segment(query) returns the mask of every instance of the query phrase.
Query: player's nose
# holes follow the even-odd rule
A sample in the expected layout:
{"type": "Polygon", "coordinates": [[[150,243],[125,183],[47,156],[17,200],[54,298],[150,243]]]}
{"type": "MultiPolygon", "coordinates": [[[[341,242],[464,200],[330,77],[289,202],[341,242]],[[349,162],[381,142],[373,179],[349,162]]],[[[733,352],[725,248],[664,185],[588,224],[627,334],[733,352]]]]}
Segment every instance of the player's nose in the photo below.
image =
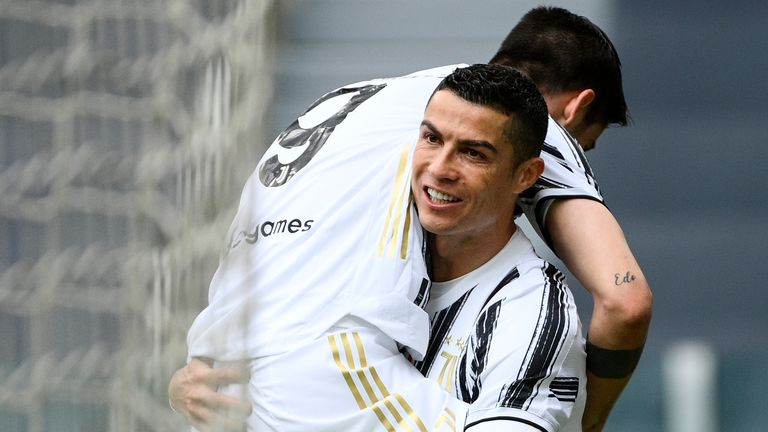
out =
{"type": "Polygon", "coordinates": [[[438,151],[436,151],[433,155],[428,166],[428,170],[430,175],[437,179],[448,180],[454,180],[457,178],[458,172],[456,168],[456,156],[455,151],[445,146],[438,151]]]}

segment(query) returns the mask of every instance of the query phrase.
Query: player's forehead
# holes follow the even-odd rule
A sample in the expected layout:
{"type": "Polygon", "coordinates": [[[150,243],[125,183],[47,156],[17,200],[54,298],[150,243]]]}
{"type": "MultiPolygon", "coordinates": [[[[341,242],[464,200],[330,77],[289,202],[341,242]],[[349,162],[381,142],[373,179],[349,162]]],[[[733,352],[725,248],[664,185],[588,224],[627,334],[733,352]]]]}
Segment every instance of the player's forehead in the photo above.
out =
{"type": "Polygon", "coordinates": [[[447,90],[441,90],[434,94],[427,106],[422,123],[422,127],[444,134],[451,134],[451,138],[469,140],[484,140],[492,142],[497,142],[503,137],[510,120],[509,116],[490,107],[470,102],[447,90]]]}

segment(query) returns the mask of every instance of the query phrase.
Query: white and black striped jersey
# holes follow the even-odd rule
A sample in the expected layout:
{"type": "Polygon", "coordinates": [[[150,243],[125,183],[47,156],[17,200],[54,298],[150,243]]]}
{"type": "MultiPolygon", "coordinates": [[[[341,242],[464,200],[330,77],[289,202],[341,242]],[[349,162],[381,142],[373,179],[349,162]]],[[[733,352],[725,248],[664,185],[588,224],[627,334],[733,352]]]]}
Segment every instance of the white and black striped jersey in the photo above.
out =
{"type": "Polygon", "coordinates": [[[550,116],[546,138],[540,155],[545,163],[544,171],[535,184],[520,195],[518,203],[524,211],[530,223],[542,239],[551,247],[551,240],[545,228],[545,223],[547,212],[552,202],[557,199],[568,198],[584,198],[604,202],[593,172],[582,148],[570,134],[550,116]]]}
{"type": "Polygon", "coordinates": [[[523,422],[543,431],[579,431],[586,396],[585,345],[573,297],[559,271],[536,255],[528,239],[519,228],[502,251],[482,266],[467,275],[449,282],[433,283],[431,298],[427,306],[432,322],[430,343],[425,358],[415,364],[425,376],[435,379],[460,399],[470,404],[466,423],[467,427],[490,420],[523,422]]]}

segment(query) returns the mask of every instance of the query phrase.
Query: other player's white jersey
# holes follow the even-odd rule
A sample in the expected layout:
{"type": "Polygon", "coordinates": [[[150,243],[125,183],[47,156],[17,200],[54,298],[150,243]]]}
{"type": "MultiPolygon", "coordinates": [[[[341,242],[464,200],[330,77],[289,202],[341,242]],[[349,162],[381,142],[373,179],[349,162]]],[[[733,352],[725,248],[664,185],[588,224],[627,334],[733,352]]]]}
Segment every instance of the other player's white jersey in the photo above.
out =
{"type": "Polygon", "coordinates": [[[354,315],[372,324],[397,341],[423,353],[427,343],[429,319],[421,307],[426,300],[427,274],[423,256],[423,238],[410,197],[411,156],[426,103],[436,85],[456,67],[451,66],[391,79],[374,80],[343,87],[322,97],[275,140],[246,184],[236,217],[229,231],[228,245],[209,289],[209,305],[196,319],[187,337],[191,356],[203,356],[225,361],[283,353],[318,337],[343,316],[354,315]]]}
{"type": "MultiPolygon", "coordinates": [[[[196,319],[188,335],[189,355],[209,357],[222,361],[252,358],[285,352],[320,335],[339,319],[347,314],[362,318],[417,353],[423,353],[427,346],[428,318],[420,307],[426,300],[427,276],[422,253],[423,239],[409,195],[412,151],[426,104],[436,85],[460,64],[419,72],[399,78],[373,80],[346,86],[323,96],[274,141],[245,185],[238,212],[228,234],[227,245],[209,290],[209,305],[196,319]]],[[[534,227],[544,220],[546,205],[540,205],[554,196],[588,196],[601,199],[586,160],[566,133],[551,119],[544,154],[546,169],[537,186],[520,201],[532,219],[534,227]]]]}
{"type": "Polygon", "coordinates": [[[436,380],[461,400],[470,403],[466,426],[489,420],[523,422],[543,431],[579,431],[586,396],[585,349],[575,303],[561,273],[536,255],[529,240],[519,228],[502,251],[482,266],[467,275],[449,282],[433,283],[432,297],[426,308],[432,317],[432,334],[426,357],[415,365],[427,376],[436,380]]]}

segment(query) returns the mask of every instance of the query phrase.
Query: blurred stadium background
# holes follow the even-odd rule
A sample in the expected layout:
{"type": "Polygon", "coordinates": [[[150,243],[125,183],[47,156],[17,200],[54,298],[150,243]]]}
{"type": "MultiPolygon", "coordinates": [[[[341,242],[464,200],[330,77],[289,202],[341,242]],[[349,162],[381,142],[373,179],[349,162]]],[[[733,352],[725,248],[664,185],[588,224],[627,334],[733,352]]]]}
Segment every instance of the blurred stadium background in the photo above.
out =
{"type": "MultiPolygon", "coordinates": [[[[207,285],[242,185],[266,143],[316,97],[340,85],[373,77],[398,75],[441,64],[485,62],[517,19],[537,2],[433,0],[417,2],[398,0],[0,0],[0,431],[181,431],[181,421],[168,409],[165,390],[170,373],[185,362],[184,332],[206,299],[207,285]]],[[[767,137],[768,4],[745,0],[730,1],[629,2],[590,0],[549,2],[587,16],[609,33],[623,59],[625,88],[634,123],[628,128],[607,130],[590,157],[609,206],[619,218],[655,293],[654,320],[644,358],[608,424],[608,431],[763,431],[767,423],[768,299],[763,287],[768,277],[768,204],[767,137]]],[[[590,299],[571,277],[584,322],[589,320],[590,299]]]]}

